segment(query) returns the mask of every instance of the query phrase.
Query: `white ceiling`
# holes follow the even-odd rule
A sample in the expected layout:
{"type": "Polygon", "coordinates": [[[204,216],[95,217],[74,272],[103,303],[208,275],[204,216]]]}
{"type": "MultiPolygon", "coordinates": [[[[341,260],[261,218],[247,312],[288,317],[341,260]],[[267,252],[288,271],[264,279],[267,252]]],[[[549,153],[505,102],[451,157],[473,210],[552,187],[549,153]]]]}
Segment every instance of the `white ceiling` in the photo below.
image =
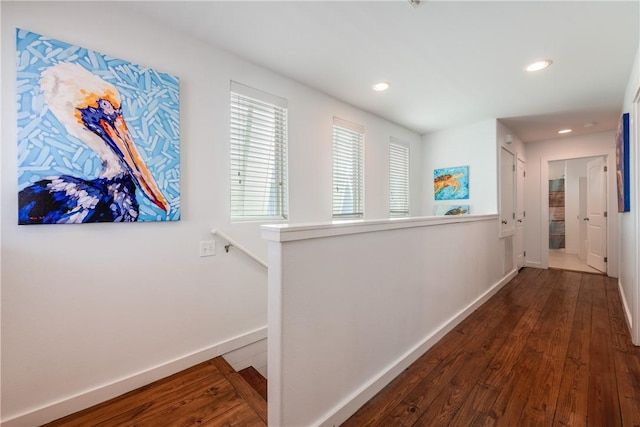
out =
{"type": "Polygon", "coordinates": [[[469,2],[424,0],[416,9],[406,0],[391,1],[320,2],[298,1],[273,2],[269,1],[145,2],[124,5],[163,22],[171,28],[193,35],[223,49],[351,104],[421,133],[425,133],[490,118],[499,118],[526,142],[559,137],[556,131],[567,126],[574,129],[573,135],[615,129],[621,111],[624,94],[639,42],[640,1],[530,1],[469,2]],[[525,72],[524,67],[535,59],[551,58],[555,63],[548,69],[534,74],[525,72]],[[392,82],[391,90],[374,94],[370,85],[381,80],[392,82]],[[583,122],[596,121],[596,126],[584,129],[583,122]]]}

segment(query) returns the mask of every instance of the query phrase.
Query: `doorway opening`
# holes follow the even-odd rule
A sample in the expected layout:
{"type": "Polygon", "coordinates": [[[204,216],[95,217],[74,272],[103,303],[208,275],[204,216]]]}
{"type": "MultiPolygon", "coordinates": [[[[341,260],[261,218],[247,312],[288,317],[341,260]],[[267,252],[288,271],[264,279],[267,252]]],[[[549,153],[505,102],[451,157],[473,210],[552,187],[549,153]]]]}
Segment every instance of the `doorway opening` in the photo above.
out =
{"type": "Polygon", "coordinates": [[[548,268],[555,268],[603,274],[607,273],[607,239],[606,235],[607,207],[606,156],[593,157],[548,161],[549,206],[548,219],[549,234],[548,251],[548,268]]]}

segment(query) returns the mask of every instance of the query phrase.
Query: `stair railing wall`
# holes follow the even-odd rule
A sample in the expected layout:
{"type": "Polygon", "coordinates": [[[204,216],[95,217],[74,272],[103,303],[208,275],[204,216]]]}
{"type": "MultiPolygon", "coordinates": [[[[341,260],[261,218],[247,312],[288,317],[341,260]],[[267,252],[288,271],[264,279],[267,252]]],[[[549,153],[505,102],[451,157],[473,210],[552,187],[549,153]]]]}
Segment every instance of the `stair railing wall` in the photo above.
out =
{"type": "Polygon", "coordinates": [[[503,272],[505,244],[498,236],[499,220],[498,215],[472,215],[452,218],[433,217],[335,223],[306,226],[262,226],[262,235],[268,242],[268,328],[269,426],[294,426],[339,425],[443,336],[504,285],[517,271],[503,272]]]}

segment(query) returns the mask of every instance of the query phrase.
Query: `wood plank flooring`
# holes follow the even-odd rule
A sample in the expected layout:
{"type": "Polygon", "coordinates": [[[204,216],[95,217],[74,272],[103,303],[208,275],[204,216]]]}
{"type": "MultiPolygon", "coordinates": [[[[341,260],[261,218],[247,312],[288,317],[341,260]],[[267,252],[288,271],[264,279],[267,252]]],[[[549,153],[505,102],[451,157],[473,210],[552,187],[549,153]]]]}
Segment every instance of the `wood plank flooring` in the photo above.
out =
{"type": "MultiPolygon", "coordinates": [[[[490,300],[467,318],[342,425],[345,427],[378,426],[450,426],[454,427],[481,426],[515,427],[528,426],[588,426],[595,427],[640,426],[640,348],[632,345],[623,313],[616,280],[599,275],[557,270],[542,270],[525,268],[490,300]]],[[[52,427],[119,426],[266,426],[267,418],[266,401],[260,393],[266,394],[266,384],[261,384],[259,393],[249,386],[241,375],[252,376],[252,372],[236,373],[223,358],[216,358],[112,400],[48,424],[52,427]]]]}
{"type": "Polygon", "coordinates": [[[109,427],[124,426],[147,427],[174,426],[206,426],[210,427],[233,426],[267,426],[267,409],[266,402],[222,357],[218,357],[93,407],[47,424],[46,427],[79,427],[96,426],[109,427]]]}
{"type": "Polygon", "coordinates": [[[525,268],[490,300],[461,323],[341,426],[346,427],[377,426],[504,426],[590,426],[595,427],[640,426],[640,348],[632,345],[623,313],[616,279],[576,272],[525,268]]]}

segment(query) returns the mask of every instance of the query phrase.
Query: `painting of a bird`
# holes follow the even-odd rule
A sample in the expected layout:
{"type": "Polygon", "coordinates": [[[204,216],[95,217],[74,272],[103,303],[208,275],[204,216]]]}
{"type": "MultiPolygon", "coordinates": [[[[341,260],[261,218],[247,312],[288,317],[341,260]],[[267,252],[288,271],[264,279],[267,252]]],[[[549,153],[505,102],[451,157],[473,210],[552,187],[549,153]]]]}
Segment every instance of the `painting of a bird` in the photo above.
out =
{"type": "Polygon", "coordinates": [[[139,152],[123,117],[121,97],[116,87],[76,63],[64,62],[49,66],[41,73],[39,83],[44,96],[45,104],[69,134],[88,146],[100,159],[102,168],[97,177],[90,179],[66,174],[44,178],[22,189],[19,193],[19,224],[110,222],[126,222],[137,221],[139,213],[139,202],[136,198],[136,188],[160,209],[166,213],[170,210],[168,201],[161,191],[139,152]]]}

